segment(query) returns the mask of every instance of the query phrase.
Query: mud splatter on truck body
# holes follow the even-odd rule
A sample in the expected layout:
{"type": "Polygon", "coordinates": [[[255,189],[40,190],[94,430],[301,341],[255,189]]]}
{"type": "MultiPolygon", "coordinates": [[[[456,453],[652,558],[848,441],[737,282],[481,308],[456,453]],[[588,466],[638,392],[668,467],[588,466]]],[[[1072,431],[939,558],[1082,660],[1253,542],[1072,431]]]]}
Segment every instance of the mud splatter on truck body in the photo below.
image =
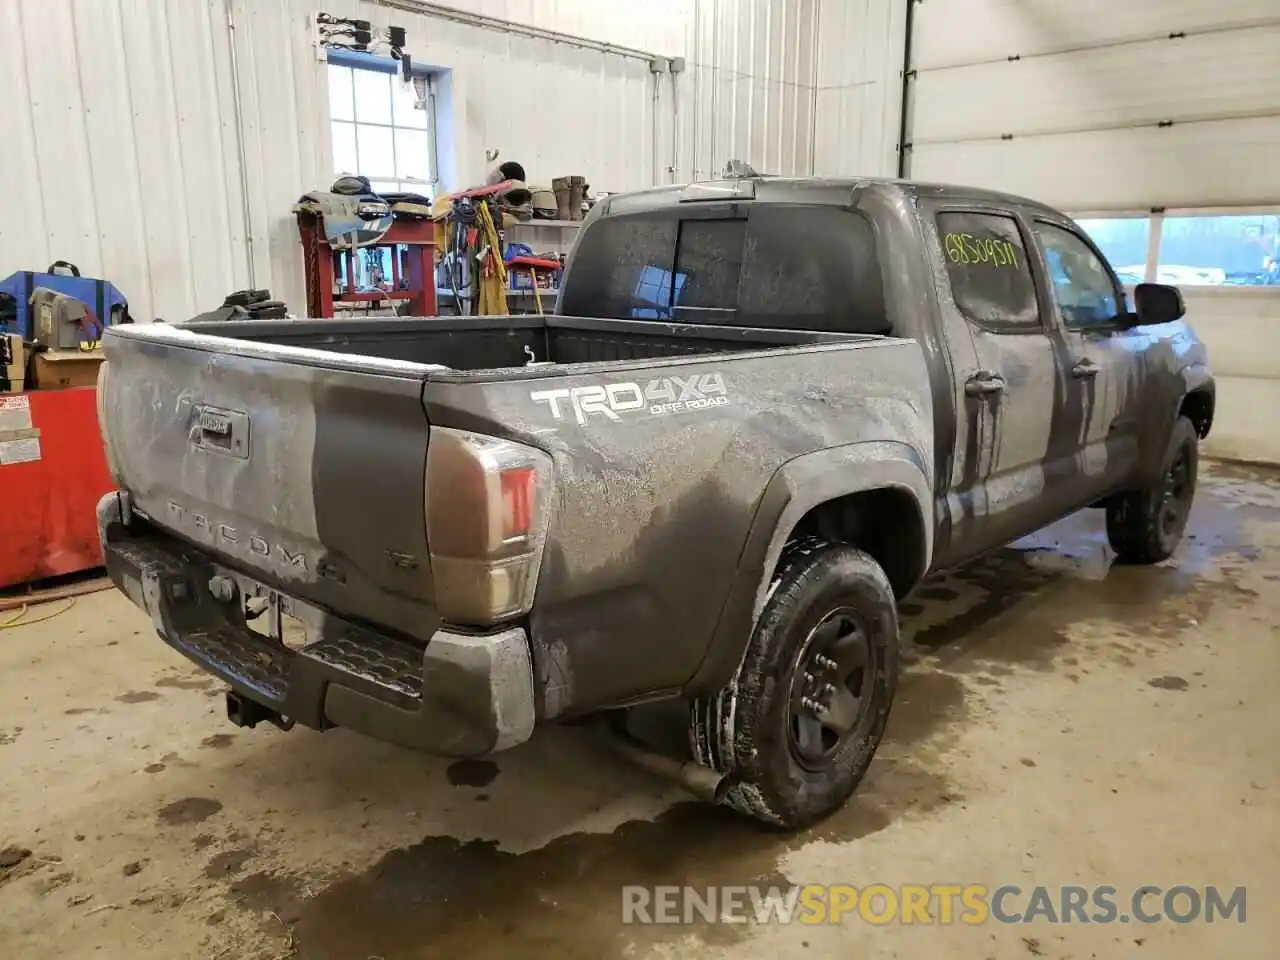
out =
{"type": "Polygon", "coordinates": [[[841,534],[852,498],[874,495],[873,554],[900,595],[932,569],[957,563],[1158,474],[1175,420],[1189,416],[1202,436],[1212,424],[1213,388],[1202,346],[1177,313],[1131,312],[1113,271],[1066,216],[1029,200],[981,191],[889,181],[760,179],[659,189],[607,199],[593,211],[569,262],[555,315],[132,326],[109,330],[100,401],[110,458],[123,495],[102,509],[103,533],[116,582],[151,609],[168,640],[236,686],[235,662],[169,633],[223,636],[205,616],[242,626],[205,594],[207,576],[243,576],[315,608],[329,627],[315,646],[272,662],[274,693],[308,697],[304,720],[315,727],[348,722],[376,735],[443,752],[482,753],[538,721],[667,696],[689,696],[720,689],[736,671],[785,543],[813,523],[841,534]],[[1112,286],[1113,322],[1083,328],[1063,311],[1042,233],[1067,231],[1112,286]],[[514,521],[520,528],[478,560],[444,544],[469,523],[471,494],[482,498],[485,538],[514,521]],[[439,585],[471,563],[494,615],[459,618],[456,590],[439,585]],[[974,245],[973,284],[958,262],[971,248],[942,236],[949,215],[1007,232],[974,245]],[[200,617],[178,611],[185,599],[135,589],[139,576],[174,583],[186,576],[200,617]],[[1000,327],[999,298],[1021,283],[1030,294],[1023,329],[1000,327]],[[465,449],[498,505],[465,484],[442,450],[465,449]],[[422,732],[428,716],[436,726],[458,722],[458,736],[422,732]],[[974,313],[974,289],[990,310],[974,313]]]}

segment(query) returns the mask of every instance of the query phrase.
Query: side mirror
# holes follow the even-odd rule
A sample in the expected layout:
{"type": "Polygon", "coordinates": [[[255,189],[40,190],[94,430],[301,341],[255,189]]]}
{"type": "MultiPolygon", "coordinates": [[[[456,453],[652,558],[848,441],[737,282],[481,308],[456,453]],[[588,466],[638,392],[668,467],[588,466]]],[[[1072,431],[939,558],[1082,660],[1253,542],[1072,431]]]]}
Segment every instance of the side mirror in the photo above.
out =
{"type": "Polygon", "coordinates": [[[1175,321],[1183,317],[1186,312],[1185,303],[1180,289],[1176,286],[1154,283],[1141,283],[1135,286],[1134,299],[1137,321],[1141,325],[1161,324],[1175,321]]]}

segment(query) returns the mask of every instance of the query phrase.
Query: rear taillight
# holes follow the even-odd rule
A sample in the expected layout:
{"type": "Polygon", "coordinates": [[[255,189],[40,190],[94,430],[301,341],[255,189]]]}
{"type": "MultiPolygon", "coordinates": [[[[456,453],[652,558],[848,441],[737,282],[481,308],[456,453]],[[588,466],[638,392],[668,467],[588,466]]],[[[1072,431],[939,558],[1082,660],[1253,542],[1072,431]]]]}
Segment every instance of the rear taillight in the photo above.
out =
{"type": "Polygon", "coordinates": [[[460,430],[432,426],[428,447],[425,484],[426,534],[438,608],[443,619],[459,624],[486,625],[526,613],[532,605],[549,519],[552,467],[548,454],[521,444],[460,430]]]}
{"type": "Polygon", "coordinates": [[[536,468],[520,466],[503,470],[499,473],[502,499],[503,538],[505,542],[528,535],[532,526],[537,502],[537,485],[538,473],[536,468]]]}
{"type": "Polygon", "coordinates": [[[121,483],[119,472],[113,459],[108,429],[106,413],[106,392],[108,388],[109,362],[103,361],[99,365],[96,388],[96,409],[101,438],[104,448],[106,462],[110,476],[117,483],[121,483]]]}

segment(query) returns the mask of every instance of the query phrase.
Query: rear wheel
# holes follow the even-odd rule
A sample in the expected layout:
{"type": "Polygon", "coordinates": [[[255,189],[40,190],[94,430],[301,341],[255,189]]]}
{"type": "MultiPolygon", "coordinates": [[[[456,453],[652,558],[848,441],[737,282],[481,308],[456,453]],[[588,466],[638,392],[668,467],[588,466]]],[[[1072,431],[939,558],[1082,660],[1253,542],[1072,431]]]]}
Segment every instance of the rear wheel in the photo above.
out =
{"type": "Polygon", "coordinates": [[[741,812],[782,828],[798,828],[826,816],[844,804],[862,779],[883,734],[896,682],[898,633],[894,594],[881,568],[871,557],[855,548],[807,539],[786,551],[735,681],[715,696],[696,700],[691,709],[691,742],[696,759],[730,776],[732,783],[725,802],[741,812]]]}
{"type": "Polygon", "coordinates": [[[1119,494],[1109,500],[1106,511],[1108,540],[1122,562],[1138,564],[1151,564],[1165,560],[1174,552],[1184,533],[1194,498],[1198,469],[1198,435],[1190,419],[1181,416],[1175,424],[1160,481],[1149,489],[1119,494]]]}

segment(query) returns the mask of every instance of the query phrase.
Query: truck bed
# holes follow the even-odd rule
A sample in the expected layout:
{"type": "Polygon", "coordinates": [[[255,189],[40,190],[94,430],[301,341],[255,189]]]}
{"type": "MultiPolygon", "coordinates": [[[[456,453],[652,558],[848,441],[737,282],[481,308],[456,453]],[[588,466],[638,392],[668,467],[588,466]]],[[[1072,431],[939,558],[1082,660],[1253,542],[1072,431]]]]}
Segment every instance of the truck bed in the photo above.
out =
{"type": "Polygon", "coordinates": [[[796,345],[861,340],[866,336],[805,331],[539,315],[450,318],[384,318],[353,320],[248,321],[183,324],[183,328],[198,334],[445,367],[461,372],[525,366],[531,358],[560,365],[760,350],[796,345]]]}

